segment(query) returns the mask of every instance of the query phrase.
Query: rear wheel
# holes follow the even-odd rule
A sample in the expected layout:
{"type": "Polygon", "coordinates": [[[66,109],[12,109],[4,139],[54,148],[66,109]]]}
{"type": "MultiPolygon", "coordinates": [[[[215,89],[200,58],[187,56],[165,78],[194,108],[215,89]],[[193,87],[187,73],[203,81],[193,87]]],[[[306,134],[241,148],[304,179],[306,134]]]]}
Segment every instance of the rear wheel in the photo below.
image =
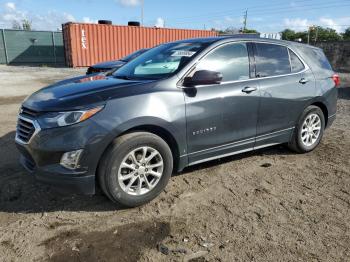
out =
{"type": "Polygon", "coordinates": [[[172,172],[173,166],[173,159],[171,151],[166,142],[159,137],[153,134],[144,132],[135,132],[117,138],[110,147],[102,159],[99,170],[99,178],[101,187],[105,194],[113,201],[129,207],[133,207],[141,205],[150,201],[160,194],[167,184],[172,172]]]}
{"type": "Polygon", "coordinates": [[[325,122],[324,115],[322,111],[319,107],[315,106],[308,106],[304,111],[299,121],[294,130],[292,138],[289,144],[289,148],[299,153],[304,153],[309,152],[315,149],[319,144],[322,138],[325,126],[325,122]]]}

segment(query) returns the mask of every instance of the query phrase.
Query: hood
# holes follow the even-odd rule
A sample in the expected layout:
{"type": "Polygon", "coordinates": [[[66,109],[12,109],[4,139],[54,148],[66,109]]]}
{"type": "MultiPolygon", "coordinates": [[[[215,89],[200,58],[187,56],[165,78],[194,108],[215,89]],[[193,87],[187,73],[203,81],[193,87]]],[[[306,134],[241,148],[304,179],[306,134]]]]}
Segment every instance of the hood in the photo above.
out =
{"type": "Polygon", "coordinates": [[[34,93],[23,102],[23,106],[36,111],[59,111],[78,110],[92,105],[105,103],[110,97],[129,96],[139,92],[142,92],[139,87],[155,81],[147,80],[125,80],[112,77],[107,77],[102,74],[96,74],[91,76],[82,76],[64,80],[44,88],[34,93]]]}
{"type": "Polygon", "coordinates": [[[119,60],[115,60],[113,61],[109,61],[95,64],[90,67],[98,69],[104,69],[108,68],[109,69],[114,68],[118,68],[124,65],[126,62],[119,60]]]}

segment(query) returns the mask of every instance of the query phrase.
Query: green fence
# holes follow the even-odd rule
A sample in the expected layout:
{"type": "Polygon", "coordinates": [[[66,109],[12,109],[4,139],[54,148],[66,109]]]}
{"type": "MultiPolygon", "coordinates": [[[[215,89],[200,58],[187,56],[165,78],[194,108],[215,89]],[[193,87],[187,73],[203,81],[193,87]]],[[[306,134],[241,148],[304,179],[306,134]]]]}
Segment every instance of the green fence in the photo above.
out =
{"type": "Polygon", "coordinates": [[[62,32],[34,31],[0,29],[0,64],[34,64],[57,65],[65,65],[63,38],[62,32]]]}

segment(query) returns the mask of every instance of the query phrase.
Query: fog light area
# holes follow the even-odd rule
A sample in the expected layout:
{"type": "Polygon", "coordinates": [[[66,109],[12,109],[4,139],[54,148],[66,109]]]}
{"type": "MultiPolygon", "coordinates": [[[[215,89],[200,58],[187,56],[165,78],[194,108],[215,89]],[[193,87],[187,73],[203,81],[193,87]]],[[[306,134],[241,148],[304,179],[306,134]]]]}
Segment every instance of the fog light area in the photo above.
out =
{"type": "Polygon", "coordinates": [[[79,163],[80,157],[83,151],[82,149],[74,151],[64,153],[61,159],[60,164],[64,167],[71,170],[75,169],[79,167],[79,163]]]}

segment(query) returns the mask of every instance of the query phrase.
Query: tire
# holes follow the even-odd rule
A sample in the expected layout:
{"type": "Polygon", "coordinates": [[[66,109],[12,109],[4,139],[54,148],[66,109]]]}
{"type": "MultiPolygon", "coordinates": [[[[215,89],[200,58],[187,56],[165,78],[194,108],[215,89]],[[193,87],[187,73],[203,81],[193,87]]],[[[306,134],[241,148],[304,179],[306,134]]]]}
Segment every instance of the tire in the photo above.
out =
{"type": "Polygon", "coordinates": [[[322,111],[319,107],[315,106],[310,106],[305,109],[300,118],[295,128],[291,139],[288,145],[290,149],[298,153],[305,153],[310,152],[316,148],[319,144],[323,136],[324,131],[325,127],[325,120],[324,115],[322,111]],[[317,133],[317,130],[311,131],[313,130],[305,131],[305,127],[307,130],[307,119],[314,119],[316,124],[317,119],[316,115],[319,118],[320,124],[313,128],[319,128],[319,133],[317,133]],[[317,137],[313,136],[314,141],[311,141],[307,138],[305,141],[305,134],[309,133],[313,134],[311,133],[314,132],[314,134],[318,134],[317,137]]]}
{"type": "Polygon", "coordinates": [[[160,194],[166,186],[171,176],[173,169],[173,158],[172,153],[167,143],[159,137],[151,133],[143,132],[135,132],[116,138],[111,144],[102,158],[99,166],[98,175],[100,186],[105,195],[112,201],[127,207],[134,207],[142,205],[152,200],[160,194]],[[132,177],[124,181],[119,178],[132,177]],[[154,155],[148,162],[146,160],[154,155]],[[136,179],[134,183],[131,183],[133,179],[136,179]],[[152,169],[151,166],[157,166],[152,169]],[[154,177],[152,174],[158,174],[154,177]],[[150,167],[149,171],[146,167],[150,167]],[[138,160],[139,156],[142,159],[138,160]],[[144,164],[140,164],[142,161],[144,164]],[[153,173],[147,173],[146,171],[153,173]]]}

